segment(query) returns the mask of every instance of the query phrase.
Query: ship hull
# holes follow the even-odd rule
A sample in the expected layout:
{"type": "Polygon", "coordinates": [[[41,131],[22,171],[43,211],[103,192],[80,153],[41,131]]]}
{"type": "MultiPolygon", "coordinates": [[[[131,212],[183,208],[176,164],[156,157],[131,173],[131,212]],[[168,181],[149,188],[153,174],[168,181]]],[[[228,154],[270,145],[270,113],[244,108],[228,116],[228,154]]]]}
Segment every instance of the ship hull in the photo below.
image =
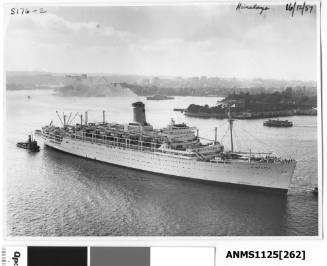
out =
{"type": "Polygon", "coordinates": [[[144,171],[179,177],[188,178],[204,181],[210,181],[256,188],[287,192],[295,167],[295,162],[283,163],[264,163],[241,161],[226,163],[217,163],[200,161],[193,158],[187,158],[176,155],[162,153],[128,149],[121,147],[81,141],[69,138],[64,138],[60,143],[53,140],[45,138],[45,145],[63,152],[79,156],[90,159],[144,171]]]}

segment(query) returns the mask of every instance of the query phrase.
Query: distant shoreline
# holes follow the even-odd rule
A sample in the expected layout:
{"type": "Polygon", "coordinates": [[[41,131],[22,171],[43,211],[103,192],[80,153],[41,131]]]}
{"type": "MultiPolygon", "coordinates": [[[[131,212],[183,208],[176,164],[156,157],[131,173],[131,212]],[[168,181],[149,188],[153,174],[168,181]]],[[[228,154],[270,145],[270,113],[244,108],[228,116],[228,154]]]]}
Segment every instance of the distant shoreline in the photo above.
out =
{"type": "MultiPolygon", "coordinates": [[[[289,110],[276,111],[262,112],[243,112],[231,113],[232,117],[238,119],[253,119],[270,118],[277,117],[296,116],[294,115],[303,116],[317,116],[317,110],[315,109],[293,109],[289,110]]],[[[226,113],[214,113],[194,112],[190,112],[186,110],[185,109],[184,114],[185,116],[201,118],[209,118],[224,119],[228,118],[228,114],[226,113]]]]}
{"type": "MultiPolygon", "coordinates": [[[[296,90],[302,90],[307,95],[315,95],[317,90],[317,83],[313,81],[287,80],[255,78],[243,79],[205,76],[183,77],[178,76],[174,77],[160,76],[127,75],[111,74],[83,74],[77,75],[59,74],[43,72],[17,72],[7,71],[6,80],[6,90],[36,89],[46,89],[50,87],[60,87],[69,85],[79,80],[84,80],[85,83],[117,84],[123,88],[129,89],[138,96],[151,96],[155,95],[172,96],[220,97],[225,97],[232,93],[248,92],[252,94],[262,93],[266,93],[274,91],[281,91],[290,86],[296,90]]],[[[104,94],[103,92],[98,94],[104,94]]]]}

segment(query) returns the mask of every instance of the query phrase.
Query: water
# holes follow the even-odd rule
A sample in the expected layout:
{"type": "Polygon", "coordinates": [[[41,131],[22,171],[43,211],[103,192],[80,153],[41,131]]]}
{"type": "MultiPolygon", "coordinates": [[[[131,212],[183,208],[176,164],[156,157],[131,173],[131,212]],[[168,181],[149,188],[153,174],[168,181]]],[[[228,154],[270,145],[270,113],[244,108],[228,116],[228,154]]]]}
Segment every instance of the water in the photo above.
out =
{"type": "Polygon", "coordinates": [[[146,105],[147,121],[156,127],[166,126],[172,117],[177,122],[182,122],[199,127],[201,137],[214,139],[214,127],[218,127],[218,139],[229,145],[229,139],[226,133],[226,120],[204,119],[186,117],[172,109],[186,107],[191,103],[197,103],[213,105],[218,98],[188,97],[177,97],[173,100],[165,101],[146,101],[143,97],[135,98],[63,98],[53,95],[51,91],[9,91],[6,98],[7,104],[6,138],[7,140],[6,163],[7,234],[11,236],[226,236],[251,236],[318,235],[318,200],[306,187],[317,184],[317,136],[316,117],[306,116],[287,118],[295,123],[293,128],[270,128],[262,126],[263,120],[239,120],[235,122],[236,149],[256,151],[274,151],[284,156],[295,158],[298,162],[288,197],[216,184],[176,178],[138,171],[84,159],[63,153],[41,146],[41,152],[33,154],[16,147],[16,142],[25,140],[29,132],[53,121],[58,124],[55,111],[78,112],[89,110],[89,122],[102,120],[101,110],[107,110],[107,121],[128,122],[132,119],[131,103],[141,99],[146,105]]]}

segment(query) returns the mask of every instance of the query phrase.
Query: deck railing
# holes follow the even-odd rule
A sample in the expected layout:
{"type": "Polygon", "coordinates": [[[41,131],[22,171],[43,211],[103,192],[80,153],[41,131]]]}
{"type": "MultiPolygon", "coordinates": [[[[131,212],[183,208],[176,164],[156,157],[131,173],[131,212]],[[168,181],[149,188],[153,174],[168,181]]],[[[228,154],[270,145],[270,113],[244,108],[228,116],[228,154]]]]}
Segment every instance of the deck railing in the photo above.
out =
{"type": "Polygon", "coordinates": [[[98,134],[94,134],[90,137],[85,134],[86,133],[81,134],[77,134],[65,132],[63,135],[44,131],[42,131],[42,136],[55,141],[59,143],[63,141],[65,137],[66,138],[74,139],[79,141],[103,145],[110,147],[116,147],[124,149],[135,150],[146,152],[155,152],[166,153],[177,156],[182,156],[188,158],[192,158],[196,157],[194,153],[180,150],[174,150],[156,147],[160,145],[160,143],[149,142],[140,140],[135,140],[117,137],[107,136],[102,135],[98,134]]]}
{"type": "MultiPolygon", "coordinates": [[[[140,140],[116,137],[112,136],[108,136],[99,134],[94,134],[90,137],[86,135],[84,131],[80,134],[72,133],[68,132],[52,133],[48,131],[42,131],[42,136],[55,141],[55,142],[60,143],[66,138],[74,139],[79,141],[97,144],[102,145],[109,147],[115,147],[123,149],[134,150],[145,152],[157,152],[167,154],[171,156],[181,157],[182,155],[184,159],[192,159],[197,158],[198,160],[205,161],[205,157],[201,154],[194,152],[179,150],[175,150],[163,148],[156,148],[161,143],[149,142],[140,140]],[[132,143],[136,141],[136,144],[132,143]]],[[[263,157],[261,161],[253,161],[253,163],[286,163],[292,163],[296,160],[292,159],[285,159],[268,155],[263,157]]],[[[223,161],[211,160],[209,162],[216,163],[220,163],[223,161]]],[[[222,160],[227,163],[231,163],[230,159],[222,160]]]]}

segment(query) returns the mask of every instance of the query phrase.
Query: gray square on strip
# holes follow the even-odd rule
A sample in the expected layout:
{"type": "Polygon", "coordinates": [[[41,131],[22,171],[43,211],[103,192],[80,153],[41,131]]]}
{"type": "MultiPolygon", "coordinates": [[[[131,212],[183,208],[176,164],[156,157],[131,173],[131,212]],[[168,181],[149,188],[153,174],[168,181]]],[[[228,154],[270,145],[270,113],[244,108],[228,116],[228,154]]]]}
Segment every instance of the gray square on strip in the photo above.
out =
{"type": "Polygon", "coordinates": [[[90,262],[91,262],[90,266],[150,266],[150,247],[91,247],[90,262]]]}

